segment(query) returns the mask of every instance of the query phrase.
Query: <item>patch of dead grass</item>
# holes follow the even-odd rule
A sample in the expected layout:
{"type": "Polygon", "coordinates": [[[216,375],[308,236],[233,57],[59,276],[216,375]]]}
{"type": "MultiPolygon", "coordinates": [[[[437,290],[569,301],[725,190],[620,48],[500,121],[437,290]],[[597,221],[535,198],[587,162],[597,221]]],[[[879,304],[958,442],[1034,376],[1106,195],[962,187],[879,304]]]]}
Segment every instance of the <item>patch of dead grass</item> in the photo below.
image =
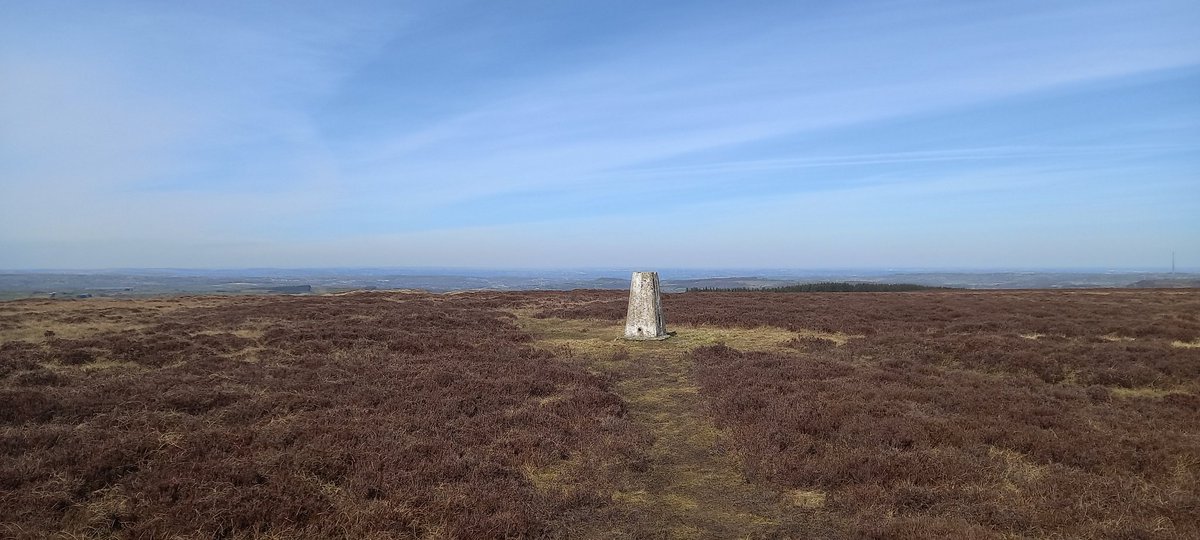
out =
{"type": "Polygon", "coordinates": [[[988,449],[988,456],[1002,464],[1002,473],[1004,480],[1003,484],[1006,488],[1014,491],[1018,490],[1018,485],[1023,485],[1039,480],[1043,475],[1042,467],[1035,463],[1022,453],[1015,450],[993,446],[988,449]]]}
{"type": "Polygon", "coordinates": [[[1178,348],[1200,348],[1200,337],[1191,341],[1186,341],[1188,342],[1178,340],[1172,341],[1171,346],[1178,348]]]}
{"type": "Polygon", "coordinates": [[[147,369],[145,366],[132,362],[112,360],[110,359],[102,359],[92,362],[86,363],[69,369],[78,369],[86,373],[93,372],[120,369],[139,371],[147,369]]]}
{"type": "Polygon", "coordinates": [[[1026,339],[1033,340],[1037,340],[1045,338],[1055,338],[1064,339],[1068,337],[1063,334],[1051,334],[1035,332],[1031,333],[1025,333],[1019,334],[1019,337],[1026,339]]]}
{"type": "Polygon", "coordinates": [[[1109,389],[1113,396],[1120,398],[1149,398],[1153,399],[1162,398],[1171,394],[1182,393],[1186,393],[1179,390],[1150,387],[1134,387],[1130,388],[1122,387],[1113,387],[1109,389]]]}
{"type": "Polygon", "coordinates": [[[90,320],[78,323],[70,323],[59,321],[49,320],[47,321],[30,321],[16,328],[0,330],[0,342],[17,341],[24,341],[34,343],[40,343],[44,342],[52,337],[66,339],[82,339],[119,331],[142,329],[148,327],[149,323],[144,324],[121,322],[111,322],[99,320],[90,320]]]}
{"type": "Polygon", "coordinates": [[[231,334],[238,337],[255,340],[262,339],[268,327],[264,326],[252,326],[242,327],[231,330],[204,330],[195,333],[198,335],[220,335],[231,334]]]}
{"type": "Polygon", "coordinates": [[[819,508],[824,506],[827,497],[824,492],[817,490],[790,490],[786,495],[789,501],[793,505],[800,508],[819,508]]]}
{"type": "Polygon", "coordinates": [[[739,328],[702,325],[669,325],[674,334],[669,339],[654,341],[632,341],[623,339],[624,325],[606,320],[584,319],[535,318],[516,310],[521,327],[536,337],[539,346],[563,352],[570,356],[579,355],[603,360],[610,359],[621,351],[632,354],[663,356],[678,358],[699,347],[721,343],[740,350],[759,351],[796,352],[785,345],[788,341],[800,337],[812,337],[829,340],[841,345],[858,336],[840,333],[805,330],[794,332],[774,327],[739,328]]]}

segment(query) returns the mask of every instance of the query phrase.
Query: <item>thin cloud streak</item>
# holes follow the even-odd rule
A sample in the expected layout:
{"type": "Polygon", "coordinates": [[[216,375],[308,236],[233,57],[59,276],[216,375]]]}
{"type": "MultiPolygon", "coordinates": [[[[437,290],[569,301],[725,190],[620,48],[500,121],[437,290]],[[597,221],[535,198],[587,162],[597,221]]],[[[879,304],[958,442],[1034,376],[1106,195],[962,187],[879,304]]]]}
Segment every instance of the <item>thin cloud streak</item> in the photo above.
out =
{"type": "Polygon", "coordinates": [[[654,176],[781,170],[864,165],[979,161],[1065,157],[1151,155],[1167,152],[1200,150],[1200,145],[1186,144],[1169,144],[1165,145],[1108,145],[1084,147],[1009,147],[975,148],[864,154],[766,160],[732,161],[679,166],[618,169],[607,172],[627,175],[654,176]]]}
{"type": "MultiPolygon", "coordinates": [[[[924,192],[929,178],[945,178],[948,193],[969,193],[985,172],[1006,168],[1048,186],[1073,186],[1075,174],[1095,176],[1099,188],[1143,184],[1140,200],[1183,199],[1192,186],[1161,187],[1155,178],[1200,178],[1194,138],[1200,135],[1200,107],[1194,99],[1200,66],[1199,9],[1192,2],[884,2],[865,5],[754,3],[734,8],[723,4],[489,9],[484,3],[300,5],[83,3],[70,6],[19,5],[0,27],[0,266],[73,266],[150,246],[194,245],[218,266],[238,265],[244,251],[223,252],[210,246],[254,245],[255,257],[318,260],[331,243],[359,247],[338,257],[376,260],[364,238],[401,237],[388,264],[439,264],[446,254],[403,249],[434,231],[497,229],[497,234],[527,234],[520,224],[581,228],[561,256],[584,265],[616,256],[603,231],[581,225],[611,218],[659,222],[656,206],[678,211],[677,244],[703,251],[722,233],[700,224],[700,209],[727,203],[725,227],[759,230],[777,240],[811,221],[741,215],[741,201],[777,199],[878,185],[901,194],[924,192]],[[620,200],[625,193],[659,197],[656,201],[620,200]]],[[[1151,228],[1196,224],[1179,202],[1154,215],[1143,205],[1125,209],[1127,218],[1151,228]]],[[[450,235],[451,251],[478,252],[477,265],[519,261],[477,250],[467,233],[450,235]]],[[[949,208],[925,211],[927,237],[954,226],[949,208]]],[[[1020,220],[1021,196],[1007,191],[1012,220],[1020,220]]],[[[203,261],[171,248],[165,259],[203,261]]],[[[849,212],[878,227],[890,226],[867,213],[849,212]]],[[[519,246],[520,236],[488,242],[519,246]]]]}
{"type": "MultiPolygon", "coordinates": [[[[1030,49],[1058,47],[1060,54],[997,58],[986,44],[973,50],[969,43],[928,65],[912,59],[906,69],[873,74],[853,65],[897,40],[893,34],[870,34],[865,29],[887,27],[886,15],[848,26],[856,32],[852,57],[831,59],[807,51],[820,49],[811,40],[795,42],[795,23],[785,19],[763,33],[764,37],[723,45],[717,59],[755,58],[751,65],[777,66],[794,71],[795,78],[756,74],[699,53],[673,63],[667,60],[681,45],[632,50],[604,65],[529,80],[524,89],[453,118],[373,148],[368,143],[363,168],[351,167],[354,178],[365,179],[364,189],[404,189],[408,205],[451,204],[458,200],[583,181],[596,173],[789,134],[864,123],[1000,99],[1044,89],[1192,64],[1200,60],[1197,49],[1178,46],[1170,37],[1129,35],[1138,46],[1129,46],[1130,39],[1096,43],[1091,33],[1039,34],[1030,49]],[[938,71],[953,58],[966,69],[938,71]],[[826,75],[827,79],[813,83],[807,75],[826,75]],[[913,71],[927,72],[927,76],[913,80],[913,71]]],[[[976,23],[973,32],[997,31],[1016,24],[1011,17],[976,23]]],[[[951,25],[921,29],[930,35],[965,36],[962,29],[951,25]]],[[[693,42],[685,35],[677,36],[683,44],[693,42]]]]}

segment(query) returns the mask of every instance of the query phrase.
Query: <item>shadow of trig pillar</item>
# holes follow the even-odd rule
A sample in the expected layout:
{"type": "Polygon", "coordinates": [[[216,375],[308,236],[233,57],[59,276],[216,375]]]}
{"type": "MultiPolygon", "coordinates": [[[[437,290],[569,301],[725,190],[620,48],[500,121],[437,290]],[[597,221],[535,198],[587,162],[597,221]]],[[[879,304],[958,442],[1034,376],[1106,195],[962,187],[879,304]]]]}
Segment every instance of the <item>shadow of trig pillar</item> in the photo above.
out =
{"type": "Polygon", "coordinates": [[[657,340],[666,339],[671,336],[667,333],[661,305],[660,284],[657,272],[633,272],[632,277],[624,338],[638,340],[657,340]]]}

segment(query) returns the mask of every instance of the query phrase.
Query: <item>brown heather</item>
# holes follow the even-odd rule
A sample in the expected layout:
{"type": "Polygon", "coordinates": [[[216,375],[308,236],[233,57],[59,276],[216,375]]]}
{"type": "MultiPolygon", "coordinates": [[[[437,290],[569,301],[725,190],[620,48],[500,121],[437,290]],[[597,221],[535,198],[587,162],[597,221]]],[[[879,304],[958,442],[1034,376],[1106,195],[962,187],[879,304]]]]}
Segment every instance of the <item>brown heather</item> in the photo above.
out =
{"type": "Polygon", "coordinates": [[[8,329],[31,319],[54,334],[37,341],[6,341],[0,349],[0,536],[38,538],[57,532],[67,536],[148,538],[180,535],[203,538],[269,537],[508,537],[535,534],[551,514],[604,501],[607,489],[584,477],[565,490],[535,491],[521,467],[546,465],[591,451],[637,459],[622,402],[608,390],[609,382],[579,370],[525,344],[530,337],[517,329],[510,315],[474,298],[407,294],[356,294],[310,298],[262,297],[184,299],[173,302],[89,302],[113,308],[68,310],[53,318],[59,306],[29,302],[0,303],[8,329]],[[78,333],[91,321],[103,331],[68,339],[57,335],[78,333]]]}
{"type": "Polygon", "coordinates": [[[685,293],[663,297],[672,340],[645,344],[618,341],[625,293],[595,291],[455,294],[377,293],[304,297],[201,297],[131,301],[0,302],[0,537],[263,538],[730,537],[838,538],[1200,538],[1200,346],[1200,292],[1172,290],[1087,291],[932,291],[884,293],[685,293]]]}
{"type": "MultiPolygon", "coordinates": [[[[802,333],[784,345],[797,352],[749,352],[718,344],[693,352],[697,378],[719,427],[727,431],[748,480],[824,496],[823,506],[835,514],[836,536],[872,538],[968,538],[1045,537],[1096,538],[1200,538],[1200,351],[1185,345],[1200,336],[1200,291],[946,291],[864,294],[686,293],[664,298],[669,324],[711,324],[736,327],[775,326],[802,333]],[[812,331],[856,336],[840,347],[829,339],[803,335],[812,331]]],[[[595,293],[584,302],[545,304],[538,316],[619,319],[623,304],[619,295],[595,293]]]]}

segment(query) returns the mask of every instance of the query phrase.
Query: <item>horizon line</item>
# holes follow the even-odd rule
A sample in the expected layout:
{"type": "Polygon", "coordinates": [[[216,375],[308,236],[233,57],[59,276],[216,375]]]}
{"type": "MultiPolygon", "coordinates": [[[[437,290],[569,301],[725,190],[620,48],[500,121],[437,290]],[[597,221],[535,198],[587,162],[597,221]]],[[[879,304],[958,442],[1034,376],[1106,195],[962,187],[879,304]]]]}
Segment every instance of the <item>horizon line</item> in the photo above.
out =
{"type": "MultiPolygon", "coordinates": [[[[993,266],[837,266],[815,267],[783,266],[656,266],[651,265],[629,266],[490,266],[430,265],[368,266],[289,266],[195,267],[148,266],[142,267],[74,267],[0,268],[0,273],[99,272],[142,271],[271,271],[410,270],[519,271],[681,271],[713,271],[834,272],[859,271],[888,272],[918,272],[929,273],[952,272],[983,273],[1006,272],[1033,272],[1056,273],[1096,272],[1161,273],[1173,273],[1170,267],[1122,266],[993,266]]],[[[1200,267],[1175,267],[1174,273],[1200,273],[1200,267]]]]}

